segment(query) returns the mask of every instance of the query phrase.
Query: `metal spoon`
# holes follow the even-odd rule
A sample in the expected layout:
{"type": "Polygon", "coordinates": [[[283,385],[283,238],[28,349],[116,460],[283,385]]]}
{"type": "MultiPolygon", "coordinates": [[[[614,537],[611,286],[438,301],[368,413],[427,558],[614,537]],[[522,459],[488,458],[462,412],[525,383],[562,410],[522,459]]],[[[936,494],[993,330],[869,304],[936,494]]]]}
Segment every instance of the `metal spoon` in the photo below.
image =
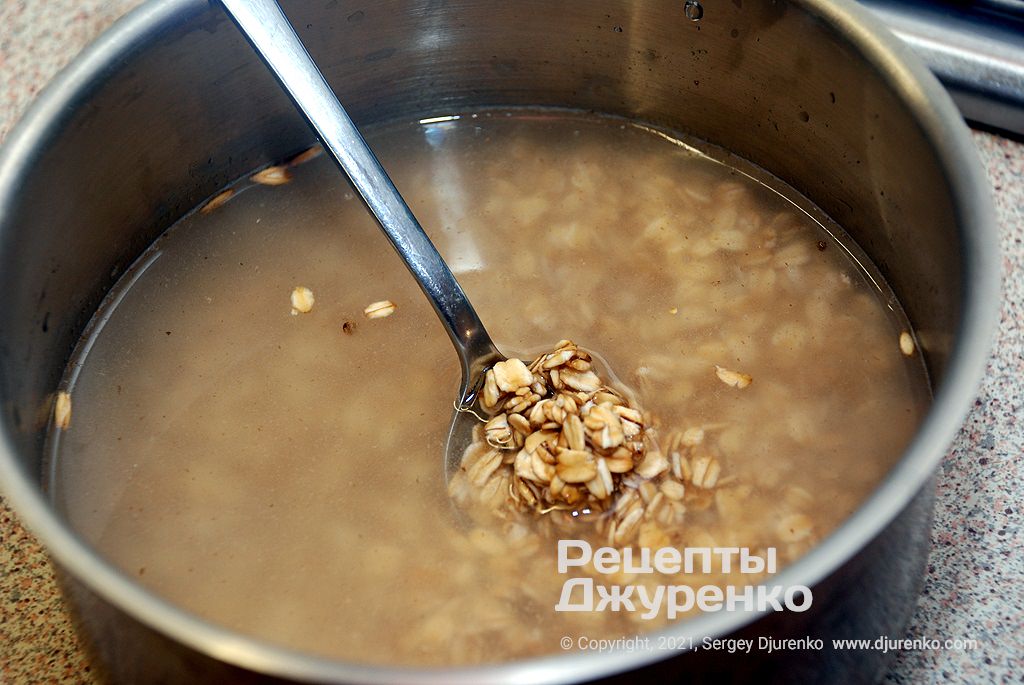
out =
{"type": "Polygon", "coordinates": [[[471,440],[475,419],[472,413],[458,410],[471,407],[482,384],[484,371],[504,357],[496,348],[460,285],[330,88],[275,0],[222,0],[223,6],[270,69],[314,130],[327,153],[348,177],[429,300],[449,335],[461,362],[462,378],[446,446],[444,466],[446,480],[459,469],[464,450],[471,440]]]}

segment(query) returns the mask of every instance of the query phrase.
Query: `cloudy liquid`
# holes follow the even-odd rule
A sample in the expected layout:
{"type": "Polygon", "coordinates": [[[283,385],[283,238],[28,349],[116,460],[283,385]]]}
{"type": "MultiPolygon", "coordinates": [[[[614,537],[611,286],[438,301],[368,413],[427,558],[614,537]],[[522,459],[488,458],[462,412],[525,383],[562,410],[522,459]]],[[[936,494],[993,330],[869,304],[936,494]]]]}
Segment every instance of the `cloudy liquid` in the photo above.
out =
{"type": "MultiPolygon", "coordinates": [[[[473,538],[453,520],[442,471],[442,452],[459,376],[455,353],[430,307],[374,222],[331,163],[323,156],[296,168],[291,183],[273,188],[241,182],[230,202],[208,214],[194,212],[174,225],[120,281],[95,317],[63,381],[75,404],[71,428],[51,435],[53,498],[79,533],[126,573],[161,596],[210,621],[283,646],[351,661],[408,665],[494,662],[558,652],[561,635],[622,636],[665,624],[612,613],[555,613],[564,577],[555,570],[555,540],[525,549],[500,533],[473,538]],[[317,298],[311,313],[292,316],[289,295],[295,286],[309,287],[317,298]],[[363,307],[386,298],[398,306],[388,318],[366,319],[363,307]]],[[[459,279],[499,347],[509,353],[543,349],[566,337],[599,354],[663,425],[704,428],[730,482],[725,500],[691,501],[675,544],[777,547],[783,563],[798,557],[850,515],[898,458],[926,408],[927,384],[919,357],[902,355],[897,340],[908,326],[886,287],[837,228],[769,177],[732,168],[658,132],[613,119],[545,112],[469,114],[449,121],[393,124],[368,130],[368,140],[459,279]],[[777,522],[796,512],[813,519],[814,533],[795,544],[778,541],[777,522]],[[716,379],[715,364],[749,373],[755,381],[740,392],[716,379]]]]}

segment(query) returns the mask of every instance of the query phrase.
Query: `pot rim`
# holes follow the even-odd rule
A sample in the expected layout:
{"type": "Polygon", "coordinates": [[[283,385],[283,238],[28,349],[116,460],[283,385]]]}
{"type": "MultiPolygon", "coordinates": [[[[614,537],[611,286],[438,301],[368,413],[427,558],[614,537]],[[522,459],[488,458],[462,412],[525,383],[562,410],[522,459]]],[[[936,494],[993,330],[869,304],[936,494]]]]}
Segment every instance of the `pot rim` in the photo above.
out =
{"type": "MultiPolygon", "coordinates": [[[[839,31],[901,98],[936,151],[951,188],[963,245],[963,313],[944,382],[909,447],[875,490],[844,523],[806,555],[777,574],[772,582],[784,586],[805,585],[812,588],[853,556],[889,524],[929,480],[961,425],[985,370],[998,321],[1000,290],[998,235],[987,180],[966,127],[947,93],[913,53],[852,0],[792,0],[793,4],[825,20],[839,31]]],[[[670,656],[673,652],[654,648],[587,653],[577,652],[485,666],[450,668],[402,668],[353,664],[286,649],[212,624],[159,598],[106,561],[62,522],[37,485],[20,466],[6,423],[0,429],[0,486],[12,507],[60,566],[104,599],[151,628],[215,659],[257,672],[299,680],[366,683],[469,684],[521,682],[552,683],[596,678],[639,667],[670,656]]],[[[50,82],[12,130],[0,151],[0,216],[14,201],[21,177],[31,166],[35,153],[114,65],[128,60],[170,26],[182,23],[210,8],[209,0],[150,0],[118,20],[50,82]]],[[[701,614],[647,635],[655,645],[659,636],[700,640],[730,634],[766,612],[722,612],[701,614]]]]}

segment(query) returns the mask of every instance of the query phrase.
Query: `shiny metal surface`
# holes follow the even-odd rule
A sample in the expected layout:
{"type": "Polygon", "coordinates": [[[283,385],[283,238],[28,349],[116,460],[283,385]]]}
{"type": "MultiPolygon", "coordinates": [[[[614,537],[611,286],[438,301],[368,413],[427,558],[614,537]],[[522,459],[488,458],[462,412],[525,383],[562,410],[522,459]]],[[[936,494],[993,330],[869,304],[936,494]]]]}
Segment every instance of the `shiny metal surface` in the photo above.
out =
{"type": "Polygon", "coordinates": [[[966,119],[1018,134],[1024,134],[1024,3],[1013,0],[972,4],[952,5],[892,0],[862,0],[894,33],[914,50],[947,88],[966,119]]]}
{"type": "Polygon", "coordinates": [[[472,413],[458,410],[472,406],[485,369],[504,358],[495,346],[461,286],[425,232],[386,172],[328,85],[275,0],[221,0],[224,7],[291,97],[297,108],[315,132],[325,151],[347,176],[432,305],[454,346],[460,361],[462,378],[444,455],[444,471],[446,479],[459,469],[463,452],[471,440],[471,432],[475,424],[472,413]]]}
{"type": "MultiPolygon", "coordinates": [[[[858,637],[900,634],[914,603],[927,544],[932,475],[965,413],[985,365],[998,307],[998,253],[987,185],[959,115],[945,92],[909,50],[848,0],[748,0],[705,6],[700,22],[690,21],[677,1],[586,0],[497,2],[478,0],[343,0],[327,3],[294,1],[283,8],[357,125],[393,117],[436,116],[482,106],[562,106],[632,117],[701,137],[760,165],[796,188],[843,225],[883,272],[916,327],[935,390],[935,403],[912,444],[867,502],[838,530],[776,578],[783,585],[812,585],[816,603],[805,614],[709,614],[668,627],[661,635],[694,638],[728,635],[858,637]]],[[[420,683],[568,682],[602,678],[634,669],[666,681],[755,677],[761,682],[872,682],[886,664],[878,653],[813,652],[717,660],[707,653],[673,655],[657,649],[568,654],[498,666],[432,671],[374,668],[310,657],[237,635],[172,607],[105,562],[51,509],[42,488],[42,442],[53,393],[69,354],[100,299],[131,261],[175,220],[235,177],[304,149],[313,136],[222,11],[202,0],[153,0],[117,24],[50,85],[0,151],[0,465],[3,493],[60,564],[90,643],[117,681],[197,682],[299,680],[327,682],[420,683]]]]}
{"type": "Polygon", "coordinates": [[[275,0],[221,0],[224,6],[288,93],[317,135],[325,150],[348,177],[431,303],[453,343],[462,363],[464,396],[469,383],[487,362],[493,362],[500,355],[460,285],[354,124],[325,81],[275,0]]]}

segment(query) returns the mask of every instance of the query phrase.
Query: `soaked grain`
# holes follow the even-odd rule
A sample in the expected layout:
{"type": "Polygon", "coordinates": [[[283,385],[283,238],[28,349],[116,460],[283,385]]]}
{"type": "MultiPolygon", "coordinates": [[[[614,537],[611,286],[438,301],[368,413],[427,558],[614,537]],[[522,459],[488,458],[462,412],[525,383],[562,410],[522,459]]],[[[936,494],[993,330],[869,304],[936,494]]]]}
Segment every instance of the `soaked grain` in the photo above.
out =
{"type": "MultiPolygon", "coordinates": [[[[554,545],[521,528],[467,530],[453,523],[441,473],[441,452],[459,374],[453,351],[434,314],[372,221],[326,159],[309,154],[301,166],[253,177],[279,186],[242,184],[176,225],[119,284],[105,324],[79,352],[73,426],[53,433],[55,498],[79,532],[129,575],[198,615],[281,645],[360,662],[422,664],[491,662],[555,652],[560,635],[616,636],[654,627],[617,614],[555,614],[562,581],[553,564],[554,545]],[[298,283],[316,293],[316,307],[292,317],[281,299],[298,283]],[[366,308],[385,296],[402,306],[385,319],[366,322],[366,308]]],[[[567,337],[600,354],[663,425],[679,427],[678,448],[650,467],[675,479],[637,491],[638,502],[657,509],[662,528],[636,524],[645,543],[761,547],[779,542],[782,560],[797,558],[850,514],[900,454],[921,415],[926,391],[919,356],[905,357],[893,342],[907,326],[839,249],[819,249],[836,239],[783,198],[745,176],[651,132],[612,121],[577,116],[521,113],[377,128],[368,136],[504,351],[525,357],[567,337]]]]}

